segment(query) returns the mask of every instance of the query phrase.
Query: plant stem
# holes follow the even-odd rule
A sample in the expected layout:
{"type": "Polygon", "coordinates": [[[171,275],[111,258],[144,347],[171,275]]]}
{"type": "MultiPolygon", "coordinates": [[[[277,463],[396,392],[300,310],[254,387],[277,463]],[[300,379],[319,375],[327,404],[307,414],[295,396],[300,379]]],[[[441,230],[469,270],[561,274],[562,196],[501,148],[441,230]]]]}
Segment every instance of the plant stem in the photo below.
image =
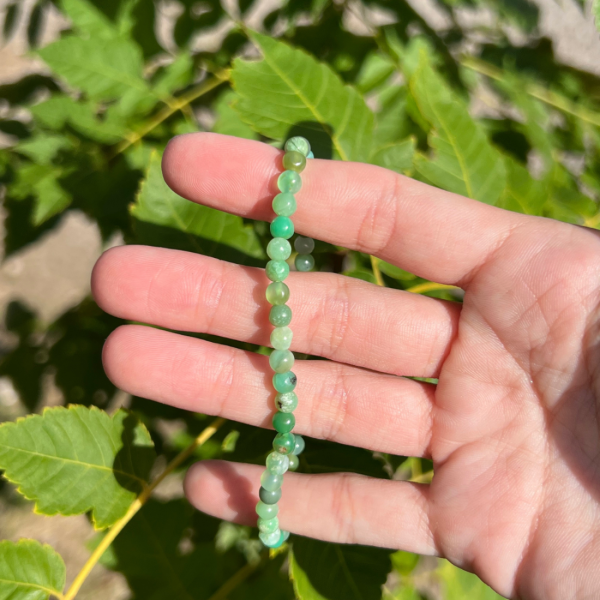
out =
{"type": "Polygon", "coordinates": [[[459,289],[458,287],[451,285],[435,283],[436,282],[427,282],[425,283],[419,284],[406,289],[405,291],[416,293],[420,294],[425,292],[455,289],[459,289]]]}
{"type": "Polygon", "coordinates": [[[370,257],[373,273],[375,277],[376,281],[379,286],[385,287],[385,283],[382,276],[379,266],[379,259],[371,254],[370,257]]]}
{"type": "Polygon", "coordinates": [[[151,484],[144,488],[140,495],[131,505],[125,515],[112,526],[80,571],[63,597],[63,600],[73,600],[93,568],[106,550],[125,526],[145,504],[152,493],[163,480],[189,457],[196,449],[207,441],[226,421],[222,418],[217,418],[196,437],[194,441],[174,458],[165,469],[151,484]]]}

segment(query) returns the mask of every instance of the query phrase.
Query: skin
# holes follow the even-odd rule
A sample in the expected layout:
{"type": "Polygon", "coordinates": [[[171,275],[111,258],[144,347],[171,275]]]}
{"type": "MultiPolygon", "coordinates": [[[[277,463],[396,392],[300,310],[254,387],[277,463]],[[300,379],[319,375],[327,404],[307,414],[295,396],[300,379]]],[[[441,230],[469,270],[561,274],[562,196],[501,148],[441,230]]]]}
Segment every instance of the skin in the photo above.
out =
{"type": "MultiPolygon", "coordinates": [[[[294,369],[299,378],[296,432],[394,454],[431,457],[436,474],[430,485],[372,479],[351,474],[310,475],[287,473],[279,516],[282,529],[324,540],[382,546],[441,556],[477,574],[503,596],[527,599],[598,598],[600,589],[600,236],[592,230],[542,218],[515,214],[431,187],[373,165],[308,160],[294,221],[298,233],[372,254],[429,280],[460,286],[465,292],[463,305],[388,289],[330,273],[290,273],[293,350],[323,356],[331,361],[298,361],[294,369]],[[401,376],[438,377],[437,387],[401,376]]],[[[175,330],[203,332],[267,345],[270,329],[264,291],[268,282],[263,271],[184,252],[137,246],[113,248],[100,257],[92,276],[93,293],[100,306],[110,314],[175,330]]],[[[186,409],[268,427],[273,409],[268,360],[262,356],[157,329],[126,324],[115,331],[106,342],[103,359],[107,374],[120,389],[186,409]]],[[[180,136],[170,141],[163,158],[164,177],[171,188],[189,200],[245,217],[269,221],[283,152],[261,143],[208,133],[180,136]]],[[[185,484],[187,497],[198,509],[221,518],[254,525],[261,466],[205,460],[189,469],[185,484]]]]}

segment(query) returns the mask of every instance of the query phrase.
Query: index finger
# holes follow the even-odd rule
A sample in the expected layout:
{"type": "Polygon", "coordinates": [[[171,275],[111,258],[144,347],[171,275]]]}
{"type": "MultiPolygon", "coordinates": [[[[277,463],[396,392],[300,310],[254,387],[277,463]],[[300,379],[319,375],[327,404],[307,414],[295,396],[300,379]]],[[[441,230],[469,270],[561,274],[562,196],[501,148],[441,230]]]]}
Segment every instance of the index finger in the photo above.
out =
{"type": "MultiPolygon", "coordinates": [[[[383,168],[367,164],[311,159],[302,174],[303,187],[297,194],[298,206],[294,219],[296,230],[305,235],[375,255],[422,277],[442,283],[464,285],[470,275],[506,239],[518,215],[422,183],[383,168]]],[[[176,137],[168,144],[163,157],[163,172],[166,182],[176,193],[195,202],[252,219],[271,220],[274,215],[270,202],[278,192],[276,181],[281,172],[283,152],[263,143],[212,133],[194,133],[176,137]]]]}

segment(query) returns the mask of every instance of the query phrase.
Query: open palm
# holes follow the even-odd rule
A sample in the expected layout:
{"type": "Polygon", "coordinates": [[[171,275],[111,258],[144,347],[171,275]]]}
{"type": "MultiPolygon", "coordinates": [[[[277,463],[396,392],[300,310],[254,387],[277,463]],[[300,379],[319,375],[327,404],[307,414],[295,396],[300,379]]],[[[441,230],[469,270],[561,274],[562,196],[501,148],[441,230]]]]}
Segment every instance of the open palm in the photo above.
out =
{"type": "MultiPolygon", "coordinates": [[[[388,289],[330,273],[291,273],[289,279],[294,336],[292,349],[332,360],[297,362],[297,432],[393,454],[432,457],[436,473],[430,486],[355,476],[286,474],[280,516],[282,529],[326,540],[377,545],[442,556],[474,572],[503,595],[518,598],[597,598],[600,594],[600,238],[593,231],[545,219],[514,214],[421,184],[375,166],[314,160],[306,168],[294,220],[299,233],[370,253],[430,280],[459,286],[466,291],[462,305],[388,289]],[[402,375],[440,378],[437,386],[406,379],[402,375]]],[[[105,252],[93,272],[93,290],[98,303],[111,314],[172,329],[202,332],[267,345],[270,331],[264,291],[268,282],[263,271],[174,250],[129,246],[105,252]]],[[[131,393],[192,410],[268,427],[273,410],[268,361],[262,356],[153,328],[128,325],[112,333],[103,352],[106,371],[115,384],[131,393]]],[[[163,172],[171,188],[188,199],[246,217],[269,220],[282,153],[267,145],[214,134],[193,134],[175,138],[164,153],[163,172]]],[[[253,523],[261,466],[206,461],[191,468],[185,484],[190,501],[201,510],[225,519],[253,523]],[[252,489],[235,501],[228,500],[240,489],[252,489]]]]}

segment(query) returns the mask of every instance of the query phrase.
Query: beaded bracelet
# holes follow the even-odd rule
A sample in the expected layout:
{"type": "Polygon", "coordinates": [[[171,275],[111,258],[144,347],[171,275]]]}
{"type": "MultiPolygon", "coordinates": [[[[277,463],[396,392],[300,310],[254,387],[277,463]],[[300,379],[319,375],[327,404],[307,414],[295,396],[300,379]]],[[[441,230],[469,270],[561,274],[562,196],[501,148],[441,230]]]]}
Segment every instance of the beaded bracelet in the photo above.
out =
{"type": "MultiPolygon", "coordinates": [[[[266,298],[271,305],[269,320],[274,327],[270,339],[273,350],[270,356],[269,363],[274,372],[273,385],[276,391],[275,405],[278,410],[273,417],[272,424],[277,433],[273,443],[274,450],[266,458],[266,468],[261,477],[260,500],[255,507],[258,517],[259,538],[266,547],[278,548],[289,538],[289,532],[280,530],[277,516],[279,509],[277,503],[281,497],[281,487],[286,470],[296,471],[299,463],[298,455],[304,450],[305,442],[301,436],[291,433],[295,423],[294,411],[299,401],[294,391],[298,377],[291,371],[295,357],[289,349],[292,341],[292,331],[288,326],[292,317],[292,311],[286,303],[290,294],[288,286],[283,282],[289,273],[288,259],[292,253],[289,239],[294,235],[294,225],[290,218],[296,209],[295,193],[301,189],[301,173],[305,167],[307,158],[314,158],[309,142],[301,137],[293,137],[286,142],[283,160],[284,171],[280,175],[277,182],[280,193],[275,196],[272,206],[276,216],[269,227],[273,236],[267,247],[267,253],[270,259],[266,266],[266,275],[272,281],[266,289],[266,298]]],[[[314,250],[314,239],[298,236],[293,245],[298,254],[294,260],[297,271],[310,271],[314,266],[314,260],[310,253],[314,250]]]]}

